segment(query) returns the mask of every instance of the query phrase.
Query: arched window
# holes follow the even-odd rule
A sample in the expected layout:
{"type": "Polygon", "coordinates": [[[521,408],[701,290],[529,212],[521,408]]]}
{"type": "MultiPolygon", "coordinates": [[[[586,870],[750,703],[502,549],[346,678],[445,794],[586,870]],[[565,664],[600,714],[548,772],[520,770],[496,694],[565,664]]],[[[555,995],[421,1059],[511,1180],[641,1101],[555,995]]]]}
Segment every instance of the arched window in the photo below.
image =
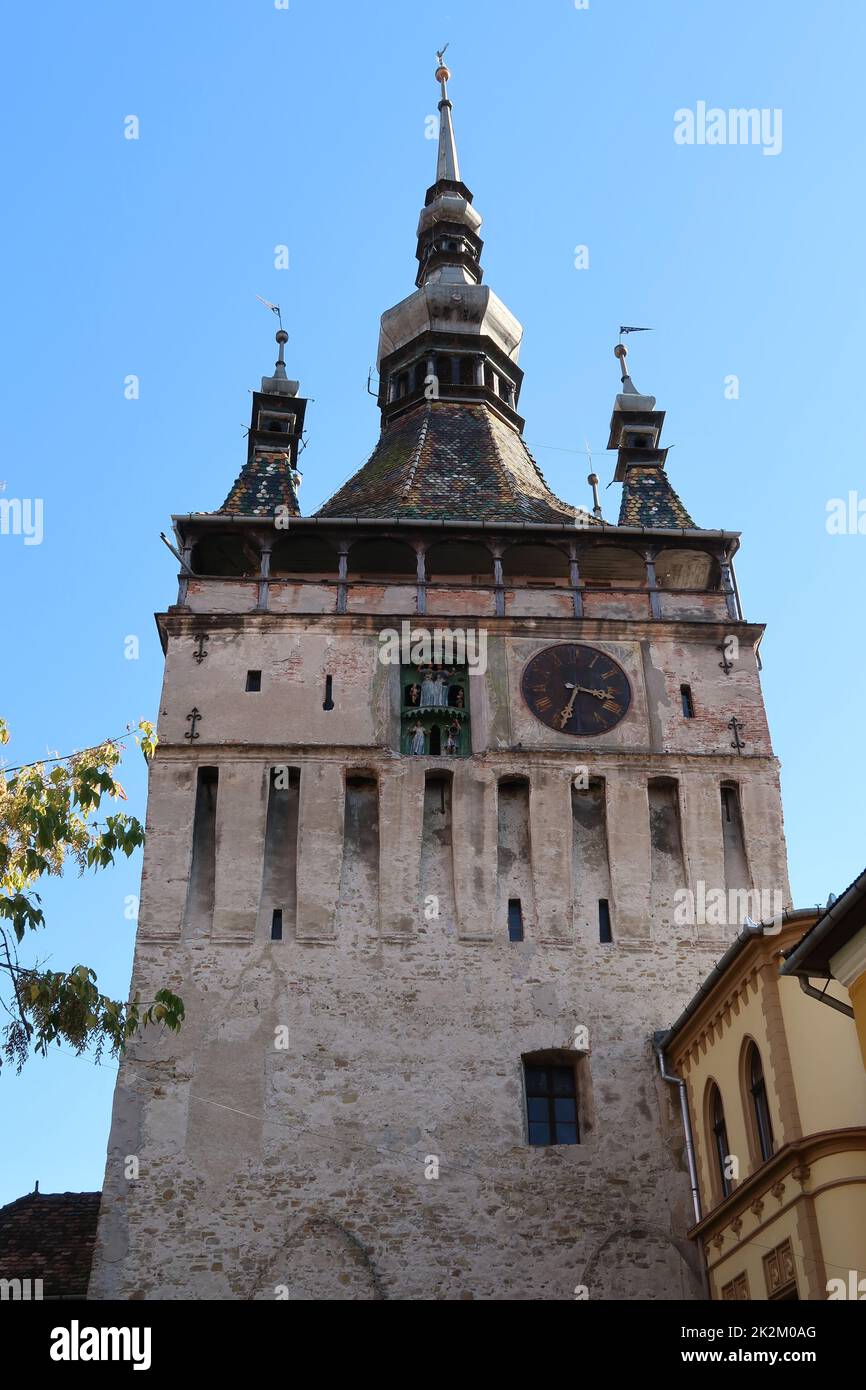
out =
{"type": "Polygon", "coordinates": [[[326,576],[338,574],[338,558],[332,547],[318,537],[308,535],[295,531],[285,535],[275,542],[272,550],[270,564],[270,576],[275,579],[304,574],[326,576]]]}
{"type": "Polygon", "coordinates": [[[391,583],[395,575],[414,580],[417,570],[416,551],[405,542],[385,538],[355,542],[349,551],[348,564],[349,579],[356,578],[373,579],[382,578],[391,583]]]}
{"type": "Polygon", "coordinates": [[[493,581],[493,556],[486,547],[470,541],[444,541],[428,547],[425,555],[427,579],[431,581],[461,576],[470,582],[493,581]]]}
{"type": "Polygon", "coordinates": [[[258,575],[260,567],[260,559],[252,545],[239,536],[222,532],[203,534],[195,544],[192,551],[191,566],[195,574],[214,577],[246,577],[258,575]]]}
{"type": "Polygon", "coordinates": [[[519,542],[506,549],[503,556],[503,574],[506,580],[513,579],[530,583],[537,581],[548,585],[560,580],[566,585],[569,581],[569,562],[568,555],[557,547],[545,544],[531,544],[519,542]]]}
{"type": "Polygon", "coordinates": [[[720,586],[720,567],[717,559],[709,553],[689,548],[663,549],[656,554],[655,563],[657,583],[663,589],[717,591],[720,586]]]}
{"type": "Polygon", "coordinates": [[[717,1171],[718,1184],[723,1198],[727,1197],[732,1190],[730,1178],[727,1173],[727,1161],[729,1154],[728,1140],[722,1100],[718,1086],[714,1082],[710,1090],[708,1109],[709,1122],[711,1133],[711,1148],[714,1154],[717,1171]]]}
{"type": "Polygon", "coordinates": [[[763,1068],[759,1051],[755,1042],[750,1042],[747,1054],[747,1080],[752,1103],[752,1113],[757,1143],[763,1160],[767,1161],[774,1153],[774,1142],[763,1068]]]}

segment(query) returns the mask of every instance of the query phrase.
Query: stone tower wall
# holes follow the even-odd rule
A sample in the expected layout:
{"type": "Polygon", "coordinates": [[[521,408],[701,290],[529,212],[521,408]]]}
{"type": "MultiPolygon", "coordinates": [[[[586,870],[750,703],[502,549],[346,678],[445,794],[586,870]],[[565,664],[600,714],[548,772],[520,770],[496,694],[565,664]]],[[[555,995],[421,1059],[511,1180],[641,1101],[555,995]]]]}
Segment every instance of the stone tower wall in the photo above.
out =
{"type": "Polygon", "coordinates": [[[771,752],[753,647],[761,629],[737,623],[741,655],[730,675],[719,666],[719,645],[732,627],[720,621],[505,617],[488,624],[488,671],[470,678],[471,759],[398,756],[399,669],[380,663],[378,633],[396,619],[350,614],[171,612],[160,619],[168,641],[157,756],[151,771],[147,839],[133,985],[145,1001],[163,984],[182,995],[188,1016],[180,1033],[135,1041],[119,1069],[91,1298],[386,1298],[570,1299],[579,1285],[593,1298],[701,1297],[696,1253],[685,1235],[693,1220],[675,1091],[659,1080],[650,1037],[677,1017],[735,933],[740,921],[678,922],[672,889],[728,888],[720,787],[737,787],[750,885],[789,900],[777,765],[771,752]],[[578,739],[546,729],[523,704],[519,679],[526,660],[548,643],[577,640],[602,648],[621,663],[633,687],[630,714],[603,739],[578,739]],[[581,1143],[542,1149],[527,1144],[521,1056],[551,1050],[577,1063],[581,1143]],[[216,804],[191,883],[198,768],[217,768],[216,804]],[[273,767],[293,770],[286,802],[267,811],[273,767]],[[507,899],[523,902],[525,941],[508,941],[507,899]],[[270,940],[271,896],[288,902],[283,940],[270,940]],[[599,943],[598,898],[609,900],[614,941],[599,943]],[[692,685],[696,718],[684,721],[679,686],[692,685]],[[731,712],[743,726],[743,752],[731,748],[731,712]],[[335,709],[322,709],[325,673],[332,674],[335,709]],[[193,661],[197,633],[208,633],[206,661],[193,661]],[[262,671],[262,691],[246,693],[246,671],[262,671]],[[191,708],[200,710],[199,739],[187,741],[191,708]],[[586,793],[573,788],[577,768],[589,777],[586,793]]]}

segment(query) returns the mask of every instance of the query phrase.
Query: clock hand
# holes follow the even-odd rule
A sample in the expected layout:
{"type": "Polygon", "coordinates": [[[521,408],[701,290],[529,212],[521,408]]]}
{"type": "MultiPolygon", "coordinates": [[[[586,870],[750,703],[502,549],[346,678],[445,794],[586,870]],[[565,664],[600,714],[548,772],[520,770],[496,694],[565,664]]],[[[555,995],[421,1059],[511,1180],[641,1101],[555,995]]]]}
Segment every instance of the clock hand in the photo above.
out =
{"type": "Polygon", "coordinates": [[[576,693],[583,693],[591,695],[602,700],[613,698],[614,693],[610,688],[607,690],[589,688],[564,682],[565,688],[572,690],[576,693]]]}
{"type": "Polygon", "coordinates": [[[558,717],[560,727],[564,728],[572,714],[575,698],[581,693],[590,695],[603,701],[613,699],[615,692],[610,688],[606,689],[594,689],[564,681],[565,688],[572,691],[569,702],[563,709],[558,717]]]}
{"type": "Polygon", "coordinates": [[[575,700],[580,688],[573,686],[566,686],[572,689],[572,694],[566,708],[565,706],[558,717],[561,729],[563,729],[571,716],[575,700]]]}

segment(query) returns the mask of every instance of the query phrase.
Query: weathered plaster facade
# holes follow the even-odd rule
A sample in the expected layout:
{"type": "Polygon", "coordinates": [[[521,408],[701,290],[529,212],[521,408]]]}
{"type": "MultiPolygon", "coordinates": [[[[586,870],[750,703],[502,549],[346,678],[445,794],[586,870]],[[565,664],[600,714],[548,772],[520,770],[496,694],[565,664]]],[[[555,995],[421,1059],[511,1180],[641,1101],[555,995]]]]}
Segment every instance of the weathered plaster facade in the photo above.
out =
{"type": "MultiPolygon", "coordinates": [[[[632,512],[644,505],[633,464],[651,475],[658,524],[606,525],[553,497],[521,443],[516,354],[477,328],[426,321],[417,329],[424,363],[453,355],[432,406],[410,372],[412,334],[397,314],[383,358],[383,443],[342,493],[353,505],[274,527],[274,496],[294,494],[267,456],[269,498],[260,506],[254,449],[233,493],[238,507],[175,520],[184,564],[177,604],[157,618],[166,654],[133,980],[144,1000],[165,984],[183,996],[187,1019],[180,1033],[133,1042],[119,1074],[90,1297],[509,1299],[634,1298],[702,1296],[680,1117],[654,1063],[651,1036],[681,1011],[740,924],[681,921],[675,892],[750,887],[788,894],[778,775],[764,713],[756,654],[762,628],[744,621],[730,571],[737,536],[684,524],[656,442],[662,416],[625,381],[616,409],[652,435],[652,447],[624,442],[621,461],[632,512]],[[471,757],[400,754],[400,669],[380,662],[380,633],[403,623],[485,631],[488,667],[468,678],[471,757]],[[583,643],[617,659],[632,690],[628,713],[606,734],[583,738],[551,729],[530,711],[520,689],[525,663],[552,643],[583,643]],[[522,1057],[543,1052],[575,1067],[581,1142],[539,1148],[528,1143],[522,1057]],[[433,411],[416,451],[399,458],[400,412],[433,411]],[[742,821],[740,858],[726,856],[722,790],[729,788],[742,821]],[[459,453],[484,412],[497,419],[484,458],[459,453]],[[522,903],[524,940],[508,940],[508,902],[522,903]],[[483,468],[490,511],[479,521],[472,491],[483,468]],[[475,368],[459,365],[460,333],[471,334],[475,368]],[[434,485],[450,500],[435,516],[425,507],[434,485]],[[747,863],[750,883],[730,884],[730,863],[747,863]],[[601,940],[601,902],[609,909],[612,941],[601,940]]],[[[470,284],[480,248],[470,195],[452,168],[427,197],[455,198],[454,251],[419,227],[419,282],[449,284],[449,255],[470,284]]]]}

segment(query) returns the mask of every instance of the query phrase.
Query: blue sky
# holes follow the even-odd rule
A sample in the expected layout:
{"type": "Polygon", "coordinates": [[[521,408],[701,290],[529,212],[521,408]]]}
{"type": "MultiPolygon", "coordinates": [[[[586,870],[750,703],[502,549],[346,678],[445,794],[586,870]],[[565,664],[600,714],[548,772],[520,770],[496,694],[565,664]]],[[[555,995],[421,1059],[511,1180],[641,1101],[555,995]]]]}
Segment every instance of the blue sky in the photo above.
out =
{"type": "MultiPolygon", "coordinates": [[[[794,902],[803,907],[842,889],[863,866],[861,694],[866,656],[858,624],[866,537],[827,535],[827,500],[866,488],[858,355],[864,318],[862,61],[866,8],[852,3],[678,3],[481,0],[442,7],[293,0],[285,11],[269,0],[67,5],[48,0],[6,14],[0,102],[4,132],[0,368],[0,497],[44,499],[43,543],[0,534],[3,616],[2,712],[12,727],[9,764],[89,744],[157,711],[162,659],[152,614],[175,600],[175,563],[158,539],[172,512],[217,508],[242,465],[250,390],[272,366],[274,320],[254,296],[279,301],[289,333],[288,368],[310,398],[301,505],[311,512],[366,458],[377,436],[377,411],[365,388],[381,312],[413,289],[415,222],[436,161],[424,122],[436,110],[435,50],[447,40],[460,164],[483,218],[485,278],[524,323],[526,437],[557,494],[586,504],[586,438],[605,487],[613,471],[604,449],[617,376],[612,351],[621,322],[655,328],[630,340],[633,379],[666,410],[670,476],[699,525],[742,531],[738,576],[747,618],[766,623],[764,687],[783,783],[794,902]],[[675,144],[674,111],[711,106],[782,109],[782,149],[675,144]],[[124,139],[125,116],[140,118],[140,140],[124,139]],[[124,399],[124,378],[140,377],[140,399],[124,399]],[[289,270],[274,269],[276,245],[289,245],[289,270]],[[574,269],[575,246],[589,246],[589,270],[574,269]],[[124,659],[126,636],[140,637],[139,660],[124,659]],[[739,377],[740,399],[725,399],[725,377],[739,377]]],[[[57,1052],[0,1081],[4,1134],[0,1202],[29,1190],[93,1189],[101,1184],[115,1068],[57,1052]]],[[[124,901],[138,890],[138,860],[111,873],[55,883],[44,893],[53,969],[88,960],[112,994],[126,993],[134,938],[124,901]]],[[[123,766],[132,809],[144,815],[144,765],[133,747],[123,766]]],[[[609,518],[616,519],[618,487],[602,493],[609,518]]]]}

